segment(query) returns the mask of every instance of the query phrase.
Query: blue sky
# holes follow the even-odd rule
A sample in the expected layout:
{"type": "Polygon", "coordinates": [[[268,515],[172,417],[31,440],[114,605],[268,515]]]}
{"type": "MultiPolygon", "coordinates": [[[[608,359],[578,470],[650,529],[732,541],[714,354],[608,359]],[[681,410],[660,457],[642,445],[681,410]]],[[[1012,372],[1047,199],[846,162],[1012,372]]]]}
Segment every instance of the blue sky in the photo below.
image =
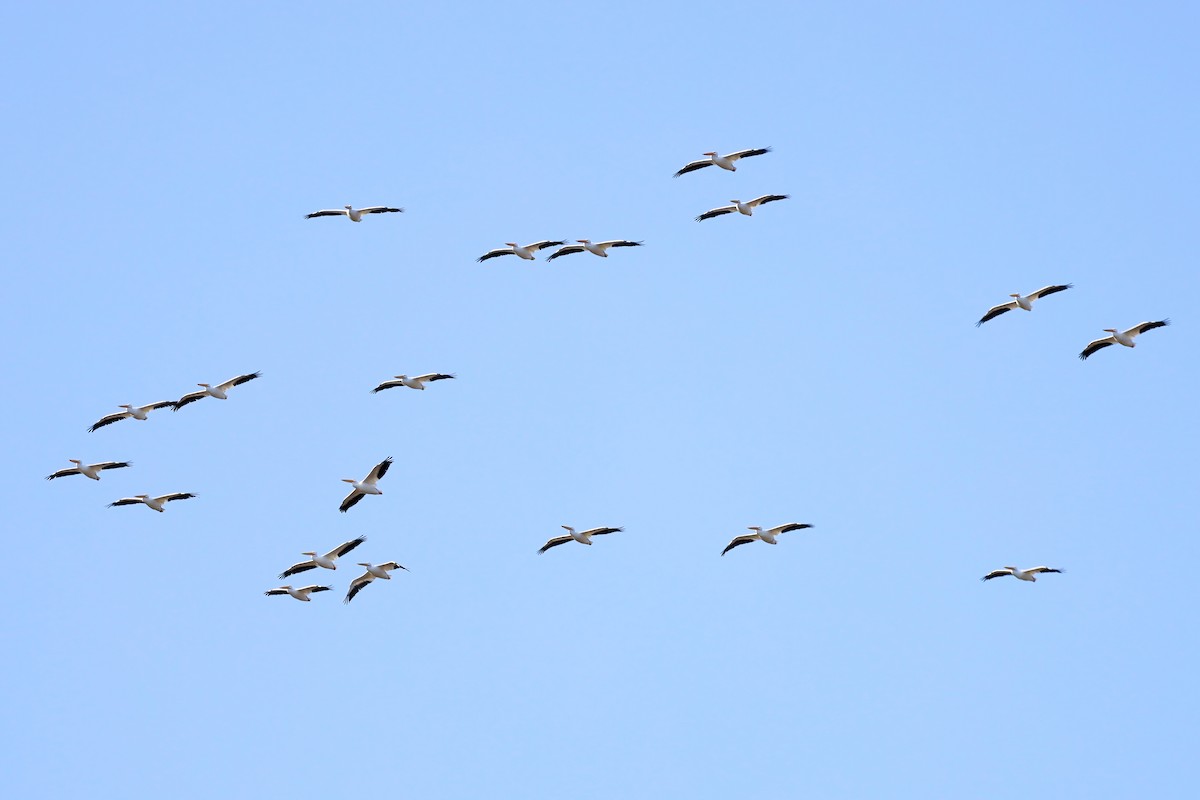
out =
{"type": "Polygon", "coordinates": [[[4,131],[5,373],[7,551],[2,772],[16,795],[193,798],[396,792],[423,798],[1009,797],[1147,797],[1185,797],[1195,782],[1194,492],[1197,270],[1197,11],[1183,4],[947,3],[472,5],[229,3],[14,8],[0,34],[9,80],[4,131]],[[316,576],[337,589],[307,604],[261,595],[300,554],[366,534],[353,560],[397,560],[412,569],[341,604],[352,565],[316,576]],[[504,241],[644,239],[646,247],[539,262],[474,259],[504,241]],[[85,433],[99,416],[259,369],[263,378],[214,400],[85,433]],[[1080,363],[1074,356],[1103,329],[1169,316],[1174,325],[1080,363]],[[670,174],[703,151],[773,146],[732,173],[670,174]],[[396,459],[378,497],[338,515],[345,484],[388,455],[396,459]],[[1066,281],[1076,288],[974,329],[974,320],[1007,295],[1066,281]],[[718,555],[745,526],[813,522],[815,529],[718,555]],[[71,459],[134,461],[101,481],[41,479],[71,459]],[[624,525],[625,533],[535,554],[560,526],[624,525]],[[694,223],[702,210],[771,192],[792,196],[755,214],[694,223]],[[407,208],[360,224],[302,215],[346,203],[407,208]],[[104,506],[122,495],[195,491],[165,512],[104,506]],[[977,579],[1004,563],[1063,567],[1035,584],[977,579]],[[424,391],[368,392],[391,374],[457,373],[424,391]]]}

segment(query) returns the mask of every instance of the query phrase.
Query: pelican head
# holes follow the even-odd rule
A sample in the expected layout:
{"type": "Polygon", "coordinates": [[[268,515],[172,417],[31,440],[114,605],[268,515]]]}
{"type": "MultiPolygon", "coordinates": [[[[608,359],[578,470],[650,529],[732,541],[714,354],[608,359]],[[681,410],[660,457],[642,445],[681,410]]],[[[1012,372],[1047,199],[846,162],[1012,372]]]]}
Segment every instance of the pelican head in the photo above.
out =
{"type": "Polygon", "coordinates": [[[1019,298],[1021,295],[1018,293],[1012,293],[1008,296],[1015,298],[1019,298]]]}
{"type": "Polygon", "coordinates": [[[353,479],[341,479],[343,483],[344,482],[350,483],[353,484],[357,482],[353,479]]]}
{"type": "Polygon", "coordinates": [[[735,204],[739,204],[742,202],[741,201],[737,199],[733,199],[728,202],[730,202],[735,204]]]}
{"type": "Polygon", "coordinates": [[[703,153],[703,155],[710,156],[715,156],[718,154],[714,151],[709,151],[711,152],[707,152],[703,153]]]}
{"type": "Polygon", "coordinates": [[[748,529],[757,532],[761,532],[762,528],[759,526],[748,526],[748,529]]]}
{"type": "Polygon", "coordinates": [[[408,376],[402,374],[400,375],[395,375],[394,378],[399,379],[406,379],[407,377],[408,376]]]}
{"type": "Polygon", "coordinates": [[[566,530],[570,533],[574,533],[575,529],[570,526],[563,525],[559,526],[566,530]]]}
{"type": "Polygon", "coordinates": [[[81,460],[77,459],[67,459],[71,462],[77,464],[75,465],[80,465],[82,464],[81,460]]]}
{"type": "Polygon", "coordinates": [[[122,404],[118,406],[127,409],[132,409],[133,406],[129,404],[122,404]]]}
{"type": "Polygon", "coordinates": [[[357,562],[357,565],[361,566],[368,567],[368,568],[372,566],[369,562],[357,562]]]}
{"type": "Polygon", "coordinates": [[[210,388],[210,385],[206,383],[197,383],[197,385],[206,388],[210,388]]]}
{"type": "Polygon", "coordinates": [[[149,495],[147,494],[143,494],[139,495],[134,496],[136,497],[145,500],[145,499],[149,499],[149,495]]]}
{"type": "Polygon", "coordinates": [[[512,247],[518,247],[519,245],[515,242],[505,242],[506,245],[512,247]]]}
{"type": "Polygon", "coordinates": [[[304,551],[300,554],[311,556],[315,556],[317,552],[313,551],[304,551]]]}
{"type": "Polygon", "coordinates": [[[1102,329],[1106,332],[1113,333],[1115,334],[1118,330],[1109,328],[1107,329],[1102,329]]]}
{"type": "Polygon", "coordinates": [[[348,205],[345,205],[342,207],[348,210],[352,209],[352,205],[346,204],[348,205]]]}
{"type": "Polygon", "coordinates": [[[590,240],[586,239],[577,239],[579,240],[575,240],[579,243],[590,244],[591,242],[590,240]]]}

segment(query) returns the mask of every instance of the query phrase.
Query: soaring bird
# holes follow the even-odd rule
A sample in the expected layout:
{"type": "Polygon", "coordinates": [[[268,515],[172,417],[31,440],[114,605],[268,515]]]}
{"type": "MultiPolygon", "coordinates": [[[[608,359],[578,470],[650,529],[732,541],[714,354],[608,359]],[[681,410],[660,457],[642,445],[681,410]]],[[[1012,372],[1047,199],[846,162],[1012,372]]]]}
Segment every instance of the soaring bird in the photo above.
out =
{"type": "Polygon", "coordinates": [[[1015,293],[1008,295],[1015,300],[997,305],[988,310],[982,318],[976,323],[977,327],[988,321],[1013,309],[1020,308],[1027,311],[1031,311],[1033,302],[1043,297],[1072,288],[1073,284],[1053,285],[1044,287],[1026,296],[1015,293]]]}
{"type": "Polygon", "coordinates": [[[623,240],[612,240],[594,243],[586,239],[575,240],[580,244],[562,246],[548,257],[547,262],[562,256],[586,251],[601,257],[608,257],[608,248],[619,247],[628,247],[643,246],[642,242],[623,240]]]}
{"type": "Polygon", "coordinates": [[[77,466],[70,468],[64,468],[46,476],[47,480],[80,474],[97,481],[100,479],[100,472],[104,470],[130,467],[132,462],[125,461],[117,462],[111,461],[85,465],[78,459],[67,459],[77,466]]]}
{"type": "Polygon", "coordinates": [[[367,539],[365,535],[344,543],[322,555],[314,551],[305,551],[301,553],[310,556],[310,559],[294,564],[279,575],[279,579],[285,579],[293,575],[319,567],[332,570],[337,570],[336,560],[351,551],[367,539]]]}
{"type": "Polygon", "coordinates": [[[562,525],[561,527],[568,531],[568,535],[551,538],[538,550],[539,555],[552,548],[573,541],[588,545],[592,545],[591,536],[610,534],[623,531],[621,527],[601,527],[578,532],[570,526],[562,525]]]}
{"type": "Polygon", "coordinates": [[[734,205],[712,209],[696,217],[695,221],[702,221],[726,214],[737,212],[747,216],[752,216],[754,209],[760,205],[789,198],[787,195],[766,195],[744,202],[735,199],[730,201],[734,205]]]}
{"type": "Polygon", "coordinates": [[[538,252],[546,248],[563,245],[565,241],[558,240],[554,241],[542,240],[525,246],[521,246],[514,242],[508,242],[504,248],[497,248],[489,251],[477,259],[478,262],[505,255],[516,255],[525,260],[534,260],[538,252]]]}
{"type": "Polygon", "coordinates": [[[731,540],[722,552],[722,557],[731,550],[742,545],[757,541],[763,541],[772,545],[777,544],[776,535],[796,530],[812,528],[811,524],[789,523],[764,530],[758,526],[748,526],[753,533],[738,536],[731,540]]]}
{"type": "Polygon", "coordinates": [[[396,569],[402,569],[408,572],[407,568],[393,561],[382,564],[373,565],[368,562],[360,562],[359,565],[366,568],[364,574],[353,580],[343,602],[348,603],[364,588],[377,578],[387,580],[391,579],[389,572],[396,569]]]}
{"type": "Polygon", "coordinates": [[[345,482],[352,484],[353,488],[340,505],[339,510],[343,513],[360,501],[366,494],[381,495],[382,493],[376,486],[377,481],[385,475],[392,462],[392,458],[388,457],[375,466],[361,482],[353,479],[341,479],[345,482]]]}
{"type": "Polygon", "coordinates": [[[383,206],[370,207],[355,209],[350,205],[346,205],[342,209],[322,210],[305,215],[306,219],[329,216],[347,216],[352,222],[361,222],[364,215],[370,214],[393,213],[403,212],[404,208],[395,208],[383,206]]]}
{"type": "Polygon", "coordinates": [[[1079,355],[1080,360],[1085,360],[1099,350],[1114,344],[1119,344],[1131,348],[1135,347],[1135,339],[1138,335],[1154,329],[1170,325],[1170,319],[1165,320],[1145,322],[1121,332],[1116,329],[1102,329],[1112,335],[1090,342],[1079,355]]]}
{"type": "Polygon", "coordinates": [[[1044,566],[1039,566],[1023,570],[1013,566],[1007,566],[1001,569],[995,570],[982,577],[981,580],[985,581],[1000,577],[1011,575],[1023,581],[1036,582],[1036,576],[1040,573],[1062,573],[1061,569],[1054,569],[1044,566]]]}
{"type": "Polygon", "coordinates": [[[186,394],[177,401],[173,410],[177,411],[187,405],[205,397],[212,397],[222,400],[227,399],[227,391],[233,387],[238,386],[260,377],[261,371],[248,374],[243,374],[214,386],[204,383],[196,384],[203,387],[202,391],[186,394]]]}
{"type": "Polygon", "coordinates": [[[453,374],[431,373],[413,377],[405,375],[396,375],[393,379],[385,381],[370,391],[376,393],[388,389],[402,386],[423,391],[426,387],[424,383],[456,378],[453,374]]]}
{"type": "Polygon", "coordinates": [[[707,158],[690,162],[674,174],[673,177],[678,177],[685,174],[714,165],[729,171],[736,171],[736,162],[742,158],[757,156],[770,152],[772,148],[750,149],[739,151],[722,156],[715,151],[703,153],[707,158]]]}
{"type": "Polygon", "coordinates": [[[118,406],[127,409],[123,412],[113,413],[102,418],[88,428],[88,432],[93,432],[98,429],[124,419],[131,418],[143,421],[147,419],[150,411],[175,406],[175,401],[163,401],[142,406],[134,406],[127,404],[122,404],[118,406]]]}
{"type": "Polygon", "coordinates": [[[192,493],[172,493],[170,494],[154,497],[144,494],[131,497],[122,498],[109,504],[108,507],[143,504],[156,511],[163,512],[165,503],[172,501],[194,498],[196,495],[192,493]]]}
{"type": "Polygon", "coordinates": [[[299,588],[293,588],[290,584],[266,591],[264,594],[268,596],[275,595],[289,595],[298,600],[308,602],[310,601],[310,594],[318,592],[330,591],[332,587],[328,586],[312,585],[299,588]]]}

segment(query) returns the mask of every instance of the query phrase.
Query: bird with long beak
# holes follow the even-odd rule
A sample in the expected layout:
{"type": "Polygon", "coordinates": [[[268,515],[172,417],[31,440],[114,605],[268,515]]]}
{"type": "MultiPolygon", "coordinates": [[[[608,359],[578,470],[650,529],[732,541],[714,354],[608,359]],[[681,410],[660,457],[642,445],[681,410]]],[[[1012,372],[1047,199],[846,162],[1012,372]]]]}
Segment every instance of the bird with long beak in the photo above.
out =
{"type": "Polygon", "coordinates": [[[323,555],[319,555],[316,551],[303,551],[302,554],[311,557],[307,560],[294,564],[280,574],[278,579],[285,579],[293,575],[320,567],[325,569],[336,570],[337,566],[336,562],[338,558],[350,552],[366,540],[366,536],[360,536],[355,539],[348,541],[329,551],[323,555]]]}
{"type": "Polygon", "coordinates": [[[722,156],[713,150],[702,154],[707,158],[690,162],[672,176],[677,177],[713,165],[729,171],[736,171],[736,162],[742,158],[757,156],[770,152],[770,148],[763,148],[742,150],[722,156]]]}
{"type": "Polygon", "coordinates": [[[1134,339],[1139,335],[1153,329],[1168,326],[1170,322],[1169,318],[1165,320],[1145,322],[1124,331],[1119,331],[1115,329],[1102,329],[1111,335],[1089,343],[1079,355],[1080,360],[1085,360],[1099,350],[1114,344],[1119,344],[1126,347],[1132,348],[1136,346],[1134,339]]]}
{"type": "Polygon", "coordinates": [[[88,465],[84,465],[81,460],[75,459],[67,459],[76,465],[74,468],[65,468],[46,476],[47,481],[72,475],[81,474],[93,480],[100,480],[100,472],[104,470],[129,467],[132,463],[127,461],[117,462],[102,462],[88,465]]]}
{"type": "Polygon", "coordinates": [[[345,512],[357,503],[367,494],[382,495],[382,491],[376,486],[377,481],[385,475],[392,462],[392,458],[388,457],[374,467],[368,475],[361,482],[353,479],[342,479],[343,482],[351,483],[353,489],[340,504],[339,511],[345,512]]]}

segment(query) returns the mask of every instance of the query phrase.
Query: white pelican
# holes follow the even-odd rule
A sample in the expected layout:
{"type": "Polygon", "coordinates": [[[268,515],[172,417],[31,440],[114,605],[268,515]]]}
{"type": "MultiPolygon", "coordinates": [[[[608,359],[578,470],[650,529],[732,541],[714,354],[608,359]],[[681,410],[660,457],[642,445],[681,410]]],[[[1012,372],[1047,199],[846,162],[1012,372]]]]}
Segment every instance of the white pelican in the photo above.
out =
{"type": "Polygon", "coordinates": [[[1009,294],[1015,300],[997,305],[988,310],[984,316],[976,323],[977,327],[988,321],[1013,309],[1020,308],[1027,311],[1031,311],[1033,302],[1043,297],[1072,288],[1073,284],[1053,285],[1044,287],[1026,296],[1022,296],[1018,293],[1009,294]]]}
{"type": "Polygon", "coordinates": [[[301,553],[312,557],[308,560],[294,564],[279,575],[279,579],[285,579],[293,575],[319,567],[332,570],[337,570],[336,560],[340,557],[351,551],[367,539],[364,535],[340,545],[322,556],[313,551],[305,551],[301,553]]]}
{"type": "Polygon", "coordinates": [[[796,530],[812,528],[812,524],[789,523],[764,530],[757,526],[751,526],[747,528],[755,533],[737,536],[728,544],[722,552],[722,556],[736,547],[756,541],[763,541],[773,545],[777,544],[776,535],[796,530]]]}
{"type": "Polygon", "coordinates": [[[396,562],[392,561],[377,565],[373,565],[367,562],[360,562],[359,565],[366,567],[366,572],[352,581],[348,592],[343,602],[348,604],[356,595],[363,588],[377,578],[387,580],[391,579],[389,572],[396,569],[408,569],[396,562]]]}
{"type": "Polygon", "coordinates": [[[108,504],[108,507],[144,504],[155,511],[164,512],[164,503],[172,501],[194,498],[197,495],[190,493],[172,493],[170,494],[154,497],[144,494],[120,499],[112,503],[108,504]]]}
{"type": "Polygon", "coordinates": [[[1119,333],[1116,329],[1104,329],[1110,336],[1095,340],[1089,343],[1079,355],[1080,360],[1085,360],[1099,350],[1114,344],[1119,344],[1131,348],[1135,347],[1134,339],[1139,335],[1153,329],[1170,325],[1170,319],[1165,320],[1145,322],[1119,333]]]}
{"type": "Polygon", "coordinates": [[[752,216],[754,209],[760,205],[789,198],[787,195],[765,195],[758,198],[744,202],[737,199],[729,201],[735,205],[716,208],[708,211],[696,217],[695,221],[702,221],[726,214],[737,212],[747,216],[752,216]]]}
{"type": "Polygon", "coordinates": [[[376,486],[377,481],[385,475],[392,462],[392,458],[388,457],[375,466],[361,483],[352,479],[341,479],[345,482],[352,484],[353,488],[340,505],[339,510],[345,512],[357,503],[367,494],[381,495],[382,493],[376,486]]]}
{"type": "Polygon", "coordinates": [[[70,468],[65,468],[46,476],[47,481],[72,475],[81,474],[94,480],[100,480],[100,472],[107,469],[113,469],[129,467],[132,462],[103,462],[87,465],[76,459],[67,459],[77,466],[70,468]]]}
{"type": "Polygon", "coordinates": [[[196,384],[203,387],[203,391],[186,394],[175,404],[175,411],[189,404],[207,396],[222,400],[227,399],[227,391],[231,388],[245,383],[260,377],[261,371],[238,376],[215,386],[203,383],[196,384]]]}
{"type": "Polygon", "coordinates": [[[612,247],[624,247],[643,246],[642,242],[623,240],[613,240],[594,243],[586,239],[575,240],[580,244],[562,246],[546,259],[550,261],[561,256],[579,253],[585,251],[601,257],[607,257],[607,250],[612,247]]]}
{"type": "Polygon", "coordinates": [[[397,213],[403,212],[404,208],[396,208],[381,206],[355,209],[350,205],[346,205],[342,209],[322,210],[308,214],[304,218],[309,219],[327,216],[347,216],[352,222],[361,222],[364,214],[397,213]]]}
{"type": "Polygon", "coordinates": [[[569,535],[551,538],[538,551],[539,555],[552,548],[571,541],[576,541],[582,544],[592,545],[591,536],[609,534],[623,531],[623,528],[604,527],[591,529],[583,531],[577,531],[570,526],[562,525],[561,527],[568,531],[569,535]]]}
{"type": "Polygon", "coordinates": [[[525,260],[534,260],[538,251],[551,247],[564,245],[566,241],[558,241],[542,240],[525,246],[521,246],[514,242],[505,243],[508,247],[492,249],[476,260],[482,262],[488,259],[506,255],[516,255],[525,260]]]}
{"type": "Polygon", "coordinates": [[[134,406],[127,404],[122,404],[118,406],[127,409],[123,412],[117,412],[104,417],[88,428],[88,432],[93,432],[98,429],[105,426],[127,418],[132,418],[143,421],[147,419],[150,411],[175,406],[175,401],[162,401],[142,406],[134,406]]]}
{"type": "Polygon", "coordinates": [[[426,382],[432,382],[440,380],[456,378],[453,374],[431,373],[413,377],[405,375],[396,375],[393,379],[384,381],[372,390],[374,394],[384,390],[401,386],[424,391],[426,382]]]}
{"type": "Polygon", "coordinates": [[[329,591],[332,587],[328,586],[312,585],[299,588],[293,588],[290,584],[266,591],[264,594],[268,596],[286,594],[298,600],[309,602],[311,593],[329,591]]]}
{"type": "Polygon", "coordinates": [[[715,165],[729,171],[736,171],[735,162],[742,158],[757,156],[770,152],[772,148],[751,149],[739,151],[722,156],[715,152],[703,153],[707,158],[690,162],[672,176],[677,177],[710,166],[715,165]]]}
{"type": "Polygon", "coordinates": [[[1013,566],[1007,566],[1001,569],[995,570],[982,577],[981,580],[985,581],[1000,577],[1011,575],[1023,581],[1036,582],[1036,576],[1040,573],[1062,573],[1061,569],[1054,569],[1044,566],[1039,566],[1023,570],[1013,566]]]}

